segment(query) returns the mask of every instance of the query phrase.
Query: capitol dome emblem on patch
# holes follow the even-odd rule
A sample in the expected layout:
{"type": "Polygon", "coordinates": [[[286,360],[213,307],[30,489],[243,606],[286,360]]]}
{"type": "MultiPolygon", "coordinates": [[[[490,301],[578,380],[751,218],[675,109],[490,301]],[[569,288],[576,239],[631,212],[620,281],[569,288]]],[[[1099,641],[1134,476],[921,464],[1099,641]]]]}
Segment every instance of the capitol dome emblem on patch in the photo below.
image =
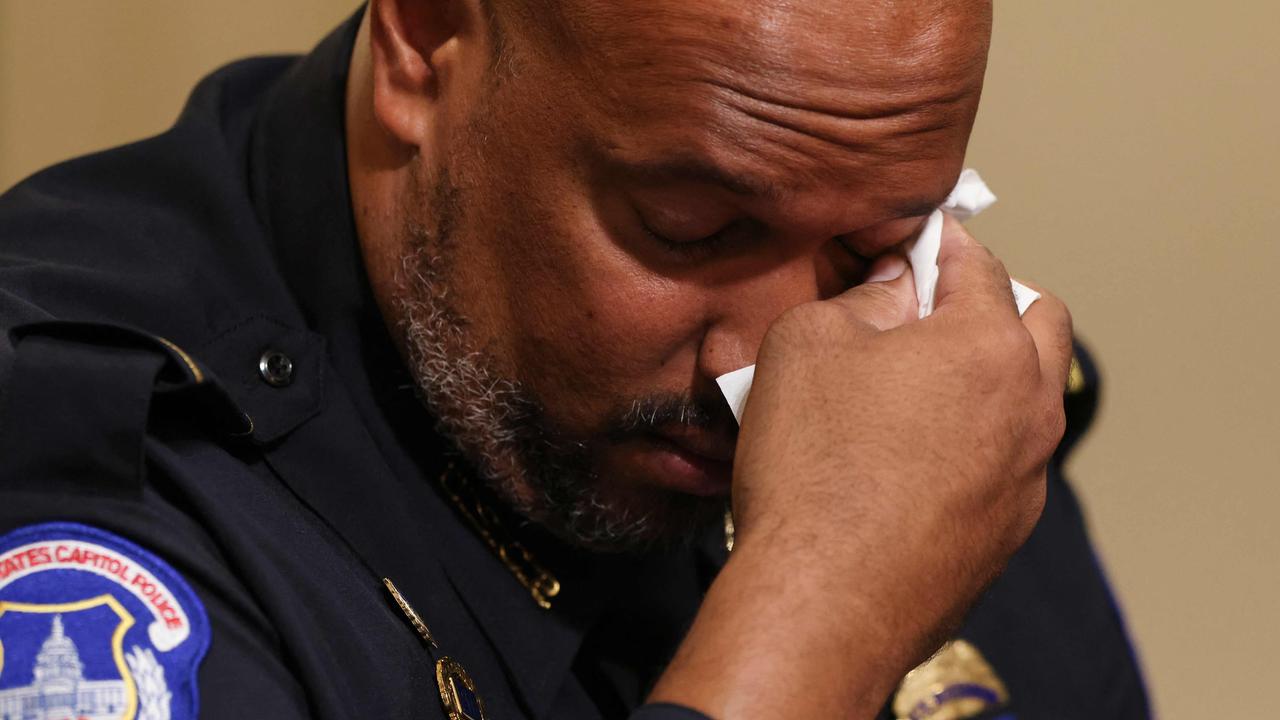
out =
{"type": "Polygon", "coordinates": [[[185,581],[164,561],[123,538],[97,528],[71,523],[48,523],[21,528],[0,538],[0,718],[55,720],[185,720],[197,717],[198,700],[195,673],[209,643],[209,628],[204,609],[185,581]]]}

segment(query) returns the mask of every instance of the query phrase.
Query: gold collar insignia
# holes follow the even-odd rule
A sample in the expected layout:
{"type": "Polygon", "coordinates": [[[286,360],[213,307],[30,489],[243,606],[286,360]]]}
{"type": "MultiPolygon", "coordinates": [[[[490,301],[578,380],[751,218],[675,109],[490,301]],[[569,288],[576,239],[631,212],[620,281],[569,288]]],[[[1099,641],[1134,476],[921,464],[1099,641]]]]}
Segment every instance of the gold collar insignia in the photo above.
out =
{"type": "Polygon", "coordinates": [[[958,638],[948,643],[927,661],[906,675],[895,694],[892,707],[895,715],[899,720],[963,720],[1006,705],[1009,699],[1007,689],[990,665],[973,644],[958,638]]]}

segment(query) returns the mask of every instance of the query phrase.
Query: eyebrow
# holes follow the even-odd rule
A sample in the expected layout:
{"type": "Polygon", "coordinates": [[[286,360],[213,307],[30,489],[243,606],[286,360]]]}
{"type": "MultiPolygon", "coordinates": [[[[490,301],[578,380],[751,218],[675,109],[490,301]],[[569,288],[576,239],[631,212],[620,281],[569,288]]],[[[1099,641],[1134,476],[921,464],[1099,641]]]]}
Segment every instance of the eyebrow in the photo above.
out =
{"type": "Polygon", "coordinates": [[[923,198],[915,198],[893,206],[889,209],[893,213],[898,217],[903,218],[925,216],[930,214],[941,206],[945,199],[939,200],[923,198]]]}
{"type": "MultiPolygon", "coordinates": [[[[622,161],[618,163],[629,175],[651,182],[660,182],[678,180],[719,185],[738,195],[773,200],[783,197],[787,191],[784,186],[775,182],[734,173],[711,162],[692,156],[679,156],[674,158],[653,161],[631,162],[622,161]]],[[[896,203],[887,209],[893,217],[904,218],[929,215],[945,201],[945,197],[941,199],[919,196],[896,203]]]]}
{"type": "Polygon", "coordinates": [[[695,157],[684,156],[664,160],[643,162],[624,162],[620,165],[628,174],[646,181],[657,182],[678,180],[719,185],[738,195],[771,199],[776,199],[785,194],[784,188],[773,182],[732,172],[715,164],[695,157]]]}

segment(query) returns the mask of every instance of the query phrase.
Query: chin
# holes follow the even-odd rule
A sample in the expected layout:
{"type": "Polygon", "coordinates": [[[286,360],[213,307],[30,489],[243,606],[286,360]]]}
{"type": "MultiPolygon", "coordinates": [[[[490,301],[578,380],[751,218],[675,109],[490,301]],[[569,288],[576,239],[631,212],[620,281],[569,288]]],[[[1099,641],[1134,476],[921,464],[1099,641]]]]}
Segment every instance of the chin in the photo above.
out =
{"type": "Polygon", "coordinates": [[[688,545],[710,529],[722,527],[727,500],[727,473],[721,478],[715,471],[707,472],[699,468],[678,466],[673,473],[670,466],[680,461],[659,457],[644,465],[630,464],[619,470],[612,470],[606,465],[589,477],[573,498],[560,498],[537,523],[570,544],[595,552],[610,553],[641,553],[688,545]]]}

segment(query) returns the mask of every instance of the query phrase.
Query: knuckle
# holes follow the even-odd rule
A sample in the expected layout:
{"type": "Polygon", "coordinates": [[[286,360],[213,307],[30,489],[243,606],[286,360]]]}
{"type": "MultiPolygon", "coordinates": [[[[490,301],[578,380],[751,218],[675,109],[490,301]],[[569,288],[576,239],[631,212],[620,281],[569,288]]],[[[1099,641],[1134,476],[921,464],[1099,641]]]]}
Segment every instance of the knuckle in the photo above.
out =
{"type": "Polygon", "coordinates": [[[1033,336],[1020,322],[1010,321],[993,324],[988,331],[986,350],[980,360],[987,373],[1006,391],[1025,398],[1029,389],[1039,386],[1040,360],[1033,336]]]}
{"type": "Polygon", "coordinates": [[[1041,294],[1041,301],[1059,323],[1069,328],[1072,324],[1072,320],[1071,313],[1066,303],[1058,296],[1044,289],[1034,288],[1041,294]]]}
{"type": "Polygon", "coordinates": [[[1074,320],[1070,309],[1066,303],[1054,295],[1054,307],[1057,312],[1061,329],[1064,334],[1069,338],[1074,335],[1074,320]]]}
{"type": "Polygon", "coordinates": [[[964,374],[983,392],[996,392],[1008,401],[1024,402],[1032,388],[1038,387],[1039,357],[1030,333],[1016,320],[975,324],[962,334],[968,341],[961,346],[963,350],[952,360],[964,369],[964,374]]]}
{"type": "Polygon", "coordinates": [[[1037,474],[1027,491],[1019,524],[1019,528],[1023,538],[1029,536],[1039,522],[1045,508],[1047,497],[1047,479],[1044,472],[1037,474]]]}
{"type": "Polygon", "coordinates": [[[986,247],[975,241],[971,240],[956,251],[956,255],[967,263],[971,263],[980,266],[988,265],[996,261],[994,254],[986,247]]]}
{"type": "Polygon", "coordinates": [[[1034,361],[1036,354],[1034,340],[1024,325],[1012,320],[990,323],[987,327],[984,343],[987,347],[988,354],[1007,361],[1014,367],[1022,367],[1030,360],[1034,361]]]}
{"type": "Polygon", "coordinates": [[[944,215],[944,221],[943,225],[944,239],[962,247],[972,246],[981,247],[981,244],[976,239],[960,221],[949,215],[944,215]]]}
{"type": "Polygon", "coordinates": [[[972,243],[972,249],[976,258],[985,264],[990,265],[1000,264],[1001,262],[991,249],[975,240],[972,243]]]}
{"type": "Polygon", "coordinates": [[[886,321],[897,321],[901,319],[907,308],[906,299],[904,295],[883,284],[869,284],[858,287],[858,291],[861,296],[858,305],[860,312],[854,313],[858,320],[874,325],[882,329],[887,329],[882,325],[886,321]]]}
{"type": "Polygon", "coordinates": [[[1041,373],[1041,357],[1033,335],[1023,326],[1019,322],[1015,331],[1011,333],[1009,350],[1011,361],[1018,371],[1038,380],[1041,373]]]}
{"type": "Polygon", "coordinates": [[[764,340],[766,344],[779,343],[783,345],[792,345],[807,341],[811,338],[819,338],[828,334],[833,324],[841,321],[841,314],[838,308],[823,302],[811,302],[797,305],[784,311],[768,328],[764,340]]]}
{"type": "Polygon", "coordinates": [[[1008,279],[1010,276],[1007,267],[1003,261],[989,252],[990,258],[990,266],[993,274],[1002,280],[1008,279]]]}
{"type": "Polygon", "coordinates": [[[1053,325],[1052,346],[1043,349],[1044,352],[1055,353],[1065,362],[1073,352],[1074,325],[1072,316],[1066,304],[1056,297],[1051,297],[1048,308],[1051,313],[1053,325]]]}
{"type": "Polygon", "coordinates": [[[1023,282],[1042,296],[1036,303],[1042,306],[1037,310],[1049,316],[1054,324],[1064,333],[1068,335],[1072,334],[1074,327],[1074,321],[1069,307],[1062,298],[1040,286],[1023,282]]]}
{"type": "Polygon", "coordinates": [[[1045,409],[1040,424],[1043,429],[1050,454],[1056,449],[1066,432],[1067,424],[1065,409],[1060,395],[1055,394],[1053,399],[1045,409]]]}

